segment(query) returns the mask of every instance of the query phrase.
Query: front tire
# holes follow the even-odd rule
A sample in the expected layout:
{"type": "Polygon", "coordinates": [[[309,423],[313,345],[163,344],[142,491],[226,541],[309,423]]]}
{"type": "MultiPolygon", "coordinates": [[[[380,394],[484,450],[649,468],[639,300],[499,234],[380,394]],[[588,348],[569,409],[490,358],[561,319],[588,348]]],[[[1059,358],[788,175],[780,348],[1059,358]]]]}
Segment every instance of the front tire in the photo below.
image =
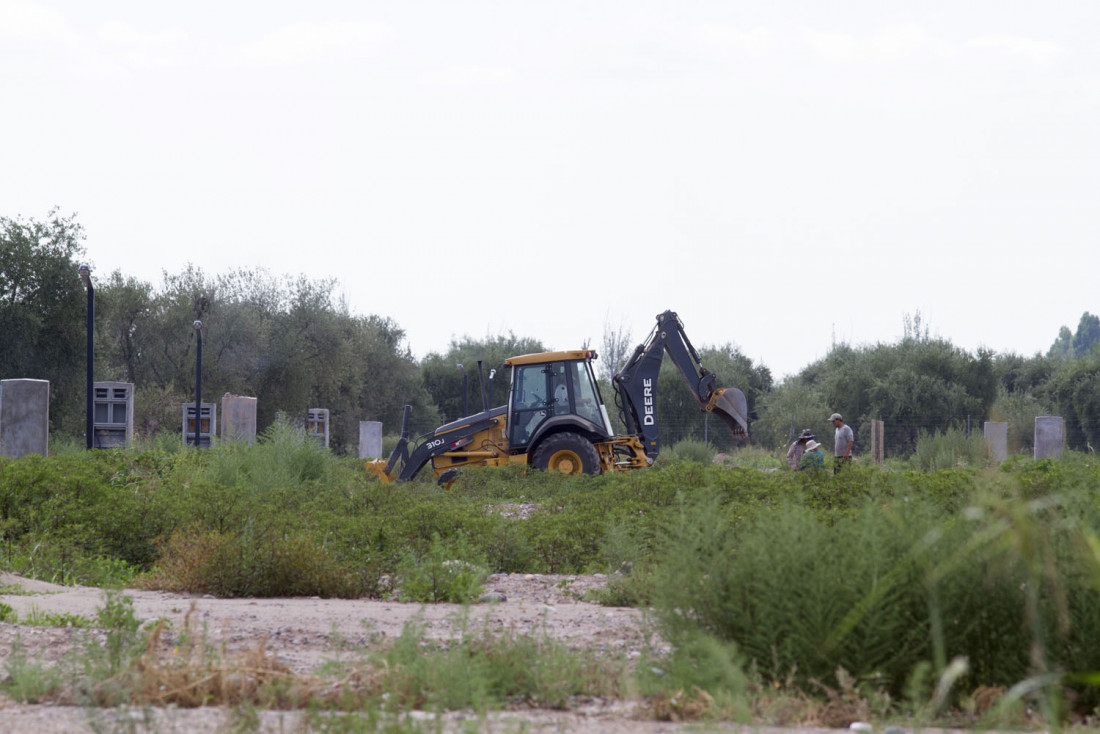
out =
{"type": "Polygon", "coordinates": [[[548,436],[536,449],[532,458],[532,465],[537,469],[570,475],[589,474],[598,474],[600,470],[600,462],[598,453],[594,445],[582,436],[569,431],[548,436]]]}

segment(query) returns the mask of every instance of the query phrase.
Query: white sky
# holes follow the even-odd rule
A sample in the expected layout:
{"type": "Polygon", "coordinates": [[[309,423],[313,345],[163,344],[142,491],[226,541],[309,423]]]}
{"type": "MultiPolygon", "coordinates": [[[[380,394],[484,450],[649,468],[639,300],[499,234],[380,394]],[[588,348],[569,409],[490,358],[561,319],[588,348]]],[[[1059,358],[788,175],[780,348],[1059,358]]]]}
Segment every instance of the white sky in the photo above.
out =
{"type": "Polygon", "coordinates": [[[43,219],[55,204],[86,227],[88,257],[96,274],[118,270],[156,285],[191,261],[212,276],[243,266],[338,280],[352,312],[393,317],[418,357],[445,350],[451,337],[517,334],[559,349],[600,344],[605,325],[624,326],[640,342],[664,309],[678,311],[696,347],[732,343],[782,377],[825,355],[834,339],[857,345],[900,338],[904,315],[919,312],[934,333],[964,348],[1031,353],[1047,350],[1062,324],[1075,328],[1082,311],[1100,312],[1096,283],[1100,265],[1100,4],[1094,0],[862,2],[588,0],[219,2],[0,0],[0,215],[43,219]]]}

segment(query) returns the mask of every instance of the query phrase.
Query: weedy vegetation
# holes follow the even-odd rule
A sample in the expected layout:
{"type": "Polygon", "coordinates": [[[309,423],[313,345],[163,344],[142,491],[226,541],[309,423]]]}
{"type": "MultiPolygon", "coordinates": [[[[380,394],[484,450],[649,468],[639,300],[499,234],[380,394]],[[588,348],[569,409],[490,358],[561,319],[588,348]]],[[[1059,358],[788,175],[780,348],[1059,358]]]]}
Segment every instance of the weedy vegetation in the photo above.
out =
{"type": "Polygon", "coordinates": [[[636,698],[654,719],[718,719],[762,724],[846,726],[854,720],[905,721],[912,725],[1060,728],[1096,724],[1100,695],[1100,465],[1092,455],[1069,452],[1058,462],[1014,457],[998,467],[966,436],[923,437],[911,461],[879,467],[856,463],[840,474],[793,474],[758,449],[716,458],[702,445],[679,446],[646,471],[569,479],[511,468],[468,470],[446,493],[429,480],[400,485],[368,480],[358,461],[337,457],[290,432],[271,431],[252,447],[217,445],[209,450],[67,452],[59,456],[0,460],[0,561],[5,569],[56,582],[145,587],[229,596],[374,597],[424,603],[475,603],[489,573],[608,573],[610,582],[589,600],[645,608],[653,643],[638,661],[561,648],[551,640],[472,629],[445,646],[429,642],[415,624],[389,644],[352,652],[309,676],[286,670],[260,648],[238,660],[214,653],[198,629],[137,624],[123,594],[110,590],[97,620],[19,619],[0,605],[0,621],[87,626],[88,643],[65,663],[49,666],[26,657],[18,641],[9,658],[4,692],[14,700],[182,706],[206,705],[301,709],[318,730],[415,730],[402,711],[495,710],[511,706],[568,707],[585,697],[636,698]]]}

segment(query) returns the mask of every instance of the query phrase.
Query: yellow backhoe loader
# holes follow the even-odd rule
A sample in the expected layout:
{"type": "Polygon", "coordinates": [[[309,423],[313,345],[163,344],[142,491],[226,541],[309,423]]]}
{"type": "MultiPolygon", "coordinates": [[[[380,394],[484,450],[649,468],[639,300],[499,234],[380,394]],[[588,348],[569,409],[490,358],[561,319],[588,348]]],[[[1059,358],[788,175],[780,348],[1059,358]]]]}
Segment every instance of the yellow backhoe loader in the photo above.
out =
{"type": "Polygon", "coordinates": [[[617,408],[626,432],[616,435],[591,365],[598,355],[591,349],[530,354],[507,359],[504,365],[511,368],[511,385],[507,404],[452,421],[409,443],[408,426],[411,407],[406,405],[400,439],[387,461],[373,460],[366,463],[367,471],[387,481],[410,481],[429,462],[441,485],[449,484],[461,468],[514,463],[567,474],[591,474],[651,466],[660,449],[657,404],[658,377],[664,354],[669,355],[692,390],[702,411],[713,413],[724,421],[735,437],[748,437],[748,413],[745,395],[737,388],[716,388],[714,374],[704,368],[676,313],[668,310],[657,317],[657,325],[613,379],[617,408]]]}

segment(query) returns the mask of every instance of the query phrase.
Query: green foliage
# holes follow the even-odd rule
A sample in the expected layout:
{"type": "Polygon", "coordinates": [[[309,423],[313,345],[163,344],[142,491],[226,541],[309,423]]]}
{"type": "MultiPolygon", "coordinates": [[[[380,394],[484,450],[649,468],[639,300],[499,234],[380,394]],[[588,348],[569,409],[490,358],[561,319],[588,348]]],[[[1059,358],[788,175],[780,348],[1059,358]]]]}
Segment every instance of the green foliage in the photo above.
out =
{"type": "Polygon", "coordinates": [[[819,389],[797,376],[786,380],[761,397],[759,416],[750,426],[750,434],[757,444],[773,451],[782,451],[784,455],[791,441],[805,428],[810,428],[824,444],[826,436],[831,439],[831,426],[823,420],[832,413],[819,389]]]}
{"type": "MultiPolygon", "coordinates": [[[[842,689],[838,669],[894,698],[912,695],[916,671],[927,669],[942,682],[949,671],[957,693],[982,687],[1009,686],[1047,670],[1091,671],[1099,622],[1090,611],[1100,593],[1100,543],[1092,529],[1098,521],[1096,496],[1100,467],[1072,456],[1067,462],[1026,462],[981,480],[982,475],[962,470],[898,474],[863,468],[803,487],[766,511],[737,521],[725,492],[704,492],[688,497],[660,537],[650,595],[661,638],[692,650],[716,640],[736,646],[709,663],[717,671],[736,654],[768,681],[805,687],[814,679],[842,689]],[[952,669],[951,660],[968,659],[966,666],[952,669]]],[[[1072,688],[1080,710],[1090,710],[1100,695],[1071,676],[1059,680],[1072,688]]],[[[1049,676],[1041,684],[1050,689],[1048,720],[1057,720],[1062,694],[1049,676]]],[[[702,673],[704,665],[694,662],[687,670],[702,673]]]]}
{"type": "Polygon", "coordinates": [[[417,369],[400,328],[388,318],[352,316],[336,301],[334,281],[310,281],[302,277],[275,278],[263,270],[240,270],[212,278],[192,265],[179,274],[166,275],[158,288],[115,273],[96,292],[103,305],[97,319],[97,349],[104,364],[97,374],[130,381],[136,385],[135,418],[139,431],[148,436],[164,429],[178,437],[179,404],[193,398],[197,341],[191,322],[203,321],[203,388],[206,395],[261,395],[256,422],[262,428],[273,424],[279,412],[301,417],[309,407],[322,406],[331,410],[330,443],[337,453],[355,452],[360,419],[376,419],[398,426],[403,405],[410,402],[427,419],[436,413],[420,385],[417,369]]]}
{"type": "Polygon", "coordinates": [[[673,460],[678,461],[691,461],[702,464],[711,463],[716,453],[714,448],[705,442],[693,439],[684,439],[670,446],[662,452],[661,461],[673,460]]]}
{"type": "Polygon", "coordinates": [[[464,709],[482,711],[507,705],[528,705],[564,709],[574,696],[618,696],[624,691],[626,677],[621,661],[601,659],[593,652],[573,651],[550,639],[493,632],[488,629],[463,634],[457,642],[442,646],[432,645],[425,640],[423,626],[415,621],[405,628],[395,644],[377,653],[371,661],[386,673],[387,709],[403,710],[415,708],[433,711],[464,709]]]}
{"type": "MultiPolygon", "coordinates": [[[[452,340],[445,354],[429,353],[420,364],[423,383],[432,400],[445,420],[455,420],[463,416],[464,401],[469,415],[482,410],[482,382],[491,407],[505,404],[508,399],[510,373],[503,363],[511,357],[545,351],[544,346],[536,339],[518,337],[511,333],[477,340],[465,335],[461,340],[452,340]],[[495,369],[495,375],[490,383],[489,376],[495,369]],[[481,375],[477,372],[481,362],[481,375]]],[[[419,416],[414,413],[418,433],[434,429],[440,423],[432,423],[424,416],[419,416]]]]}
{"type": "Polygon", "coordinates": [[[77,269],[84,251],[84,232],[73,216],[65,217],[53,208],[44,221],[0,216],[0,334],[4,334],[4,347],[0,351],[0,376],[44,379],[50,381],[50,417],[52,430],[77,436],[83,423],[87,297],[77,269]]]}
{"type": "MultiPolygon", "coordinates": [[[[699,441],[706,439],[720,450],[730,450],[735,441],[723,421],[701,410],[697,398],[671,359],[665,359],[661,366],[656,392],[657,412],[660,428],[662,446],[668,446],[688,439],[699,441]]],[[[739,388],[745,394],[750,423],[756,419],[759,399],[772,388],[772,377],[767,367],[756,364],[731,344],[720,347],[707,347],[699,350],[700,358],[704,366],[715,374],[717,387],[739,388]]]]}
{"type": "Polygon", "coordinates": [[[1035,418],[1039,416],[1051,415],[1052,411],[1045,402],[1030,391],[1008,392],[1001,390],[996,401],[991,408],[989,420],[1007,423],[1008,453],[1013,454],[1031,452],[1033,448],[1035,418]]]}
{"type": "MultiPolygon", "coordinates": [[[[829,411],[809,425],[826,446],[831,446],[833,435],[826,418],[831,411],[841,412],[856,433],[857,452],[870,448],[870,419],[882,419],[885,425],[884,447],[888,456],[907,456],[912,452],[922,431],[943,431],[969,417],[975,422],[984,419],[996,397],[993,353],[981,350],[974,356],[945,340],[909,337],[894,345],[881,344],[856,349],[844,344],[834,348],[826,358],[805,368],[797,378],[822,398],[829,411]]],[[[789,424],[789,415],[768,419],[771,424],[789,424]]]]}
{"type": "Polygon", "coordinates": [[[976,468],[987,466],[990,461],[990,454],[988,445],[981,434],[975,433],[968,437],[963,430],[953,428],[941,433],[923,433],[918,440],[916,450],[910,459],[911,464],[920,471],[931,472],[960,466],[976,468]]]}
{"type": "Polygon", "coordinates": [[[53,698],[63,686],[63,672],[59,666],[49,665],[38,656],[29,654],[22,640],[21,636],[17,635],[4,664],[7,675],[0,685],[0,689],[13,700],[21,703],[36,704],[53,698]]]}
{"type": "Polygon", "coordinates": [[[1047,387],[1047,394],[1057,414],[1062,416],[1065,422],[1066,440],[1068,447],[1095,452],[1100,445],[1100,353],[1092,353],[1087,356],[1063,364],[1052,377],[1047,387]]]}
{"type": "Polygon", "coordinates": [[[178,531],[172,535],[156,568],[142,583],[146,587],[180,591],[201,592],[223,597],[259,597],[310,596],[355,598],[363,593],[350,570],[335,560],[310,536],[275,525],[251,523],[239,532],[199,531],[178,531]]]}
{"type": "Polygon", "coordinates": [[[438,534],[433,534],[430,547],[423,555],[409,550],[397,565],[398,585],[398,598],[402,601],[429,603],[447,602],[465,604],[475,601],[480,595],[488,572],[464,536],[460,536],[448,546],[444,546],[438,534]]]}
{"type": "Polygon", "coordinates": [[[1100,341],[1100,318],[1086,311],[1082,314],[1075,332],[1071,332],[1065,325],[1061,327],[1058,337],[1048,352],[1048,356],[1056,358],[1077,358],[1082,357],[1090,353],[1100,341]]]}

